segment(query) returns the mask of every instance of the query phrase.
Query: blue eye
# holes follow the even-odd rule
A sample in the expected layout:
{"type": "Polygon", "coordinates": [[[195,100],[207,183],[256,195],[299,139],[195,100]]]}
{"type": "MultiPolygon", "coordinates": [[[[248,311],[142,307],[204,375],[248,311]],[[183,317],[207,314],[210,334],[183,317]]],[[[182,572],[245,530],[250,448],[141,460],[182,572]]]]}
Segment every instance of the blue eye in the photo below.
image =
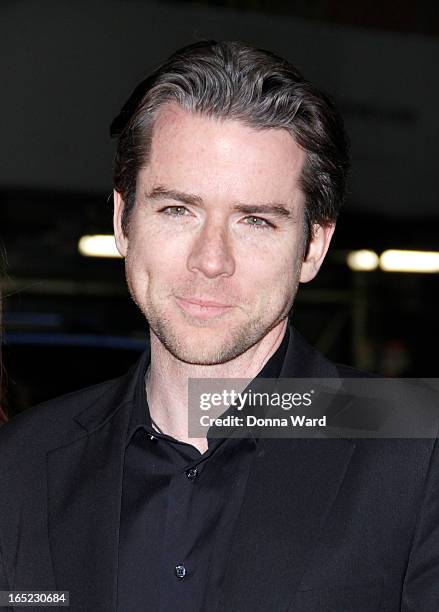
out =
{"type": "Polygon", "coordinates": [[[255,216],[249,216],[245,218],[245,220],[246,224],[257,229],[264,229],[273,228],[274,226],[266,220],[262,218],[255,216]]]}
{"type": "Polygon", "coordinates": [[[184,216],[186,212],[188,212],[186,208],[183,206],[170,206],[168,207],[167,207],[161,211],[170,216],[184,216]]]}

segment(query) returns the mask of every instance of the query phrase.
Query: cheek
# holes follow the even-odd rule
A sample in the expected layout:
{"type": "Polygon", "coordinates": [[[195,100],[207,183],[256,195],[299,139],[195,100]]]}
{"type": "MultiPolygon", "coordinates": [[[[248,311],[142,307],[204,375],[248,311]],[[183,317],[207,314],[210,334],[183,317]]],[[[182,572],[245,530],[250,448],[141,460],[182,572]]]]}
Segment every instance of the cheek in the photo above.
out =
{"type": "Polygon", "coordinates": [[[156,245],[150,242],[145,242],[149,247],[130,251],[126,261],[128,282],[132,293],[136,296],[137,301],[144,304],[151,303],[161,304],[160,308],[165,309],[167,299],[178,287],[189,283],[185,271],[184,258],[179,258],[174,248],[163,245],[156,245]]]}
{"type": "Polygon", "coordinates": [[[266,299],[271,297],[275,298],[290,292],[295,287],[300,271],[300,266],[299,255],[296,248],[292,245],[287,245],[283,248],[265,248],[259,244],[259,248],[255,249],[250,253],[246,252],[242,259],[241,272],[240,277],[255,293],[259,293],[266,299]]]}
{"type": "Polygon", "coordinates": [[[184,263],[184,259],[186,246],[180,238],[158,231],[152,227],[150,231],[145,231],[136,235],[134,239],[130,241],[127,256],[128,263],[133,271],[140,275],[147,275],[154,276],[157,274],[163,275],[170,274],[184,263]]]}

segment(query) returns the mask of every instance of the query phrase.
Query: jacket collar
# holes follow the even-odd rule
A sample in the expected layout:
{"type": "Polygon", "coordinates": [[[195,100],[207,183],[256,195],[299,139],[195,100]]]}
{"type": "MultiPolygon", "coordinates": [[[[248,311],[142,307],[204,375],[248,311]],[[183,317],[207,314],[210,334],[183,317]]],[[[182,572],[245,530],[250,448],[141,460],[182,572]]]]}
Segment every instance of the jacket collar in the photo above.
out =
{"type": "Polygon", "coordinates": [[[125,375],[115,380],[107,389],[92,405],[88,405],[73,418],[83,429],[90,433],[109,421],[118,410],[124,405],[133,403],[139,378],[143,378],[150,361],[150,348],[148,344],[145,350],[137,361],[128,371],[125,375]]]}
{"type": "Polygon", "coordinates": [[[290,323],[289,328],[289,341],[287,350],[280,376],[282,378],[318,378],[337,379],[339,375],[337,368],[334,363],[330,361],[319,351],[308,343],[298,331],[290,323]]]}

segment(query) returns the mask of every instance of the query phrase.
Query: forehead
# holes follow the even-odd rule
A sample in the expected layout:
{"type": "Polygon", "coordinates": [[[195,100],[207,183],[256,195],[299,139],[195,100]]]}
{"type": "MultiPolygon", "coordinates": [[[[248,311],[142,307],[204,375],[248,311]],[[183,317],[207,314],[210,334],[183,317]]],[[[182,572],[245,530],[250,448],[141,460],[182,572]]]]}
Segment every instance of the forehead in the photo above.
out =
{"type": "Polygon", "coordinates": [[[237,197],[254,196],[254,192],[260,192],[260,197],[291,199],[298,190],[298,184],[305,157],[304,151],[299,147],[290,133],[283,129],[254,129],[237,120],[208,117],[184,109],[177,104],[171,103],[161,107],[155,121],[151,147],[147,164],[141,173],[143,179],[149,183],[154,182],[175,188],[205,191],[207,196],[212,189],[217,195],[232,190],[237,197]]]}

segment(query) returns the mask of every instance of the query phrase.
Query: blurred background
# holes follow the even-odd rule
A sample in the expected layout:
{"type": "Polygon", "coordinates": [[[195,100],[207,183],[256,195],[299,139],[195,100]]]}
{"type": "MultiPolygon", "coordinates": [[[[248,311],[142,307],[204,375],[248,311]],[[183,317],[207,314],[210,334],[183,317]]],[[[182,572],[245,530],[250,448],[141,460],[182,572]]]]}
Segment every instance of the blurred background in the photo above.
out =
{"type": "Polygon", "coordinates": [[[3,358],[7,373],[5,403],[11,417],[34,403],[122,374],[145,346],[147,326],[127,294],[122,259],[84,256],[77,248],[82,236],[112,234],[111,172],[114,143],[109,140],[109,124],[136,84],[176,48],[203,38],[242,40],[272,50],[288,58],[309,78],[332,96],[343,113],[352,146],[352,171],[347,204],[339,221],[333,246],[317,280],[300,288],[292,320],[304,336],[334,360],[390,376],[436,377],[437,373],[439,238],[438,154],[439,124],[439,16],[436,3],[334,0],[214,0],[154,2],[141,0],[71,1],[3,0],[0,7],[1,127],[0,198],[0,244],[4,254],[1,273],[3,358]],[[420,251],[420,255],[397,253],[392,259],[387,250],[420,251]],[[351,252],[368,250],[355,258],[351,252]]]}

